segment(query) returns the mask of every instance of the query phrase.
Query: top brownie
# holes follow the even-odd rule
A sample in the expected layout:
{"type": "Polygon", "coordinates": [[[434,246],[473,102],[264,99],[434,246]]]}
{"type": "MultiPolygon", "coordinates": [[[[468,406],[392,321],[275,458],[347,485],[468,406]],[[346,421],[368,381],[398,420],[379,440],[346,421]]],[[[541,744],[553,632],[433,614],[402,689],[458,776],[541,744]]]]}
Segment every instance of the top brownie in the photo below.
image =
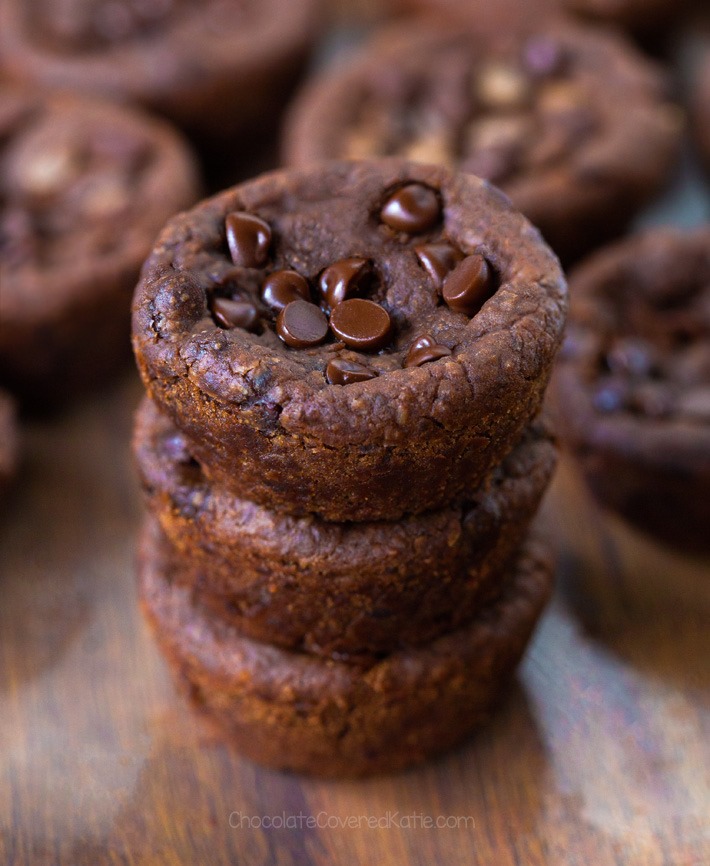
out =
{"type": "Polygon", "coordinates": [[[442,506],[465,494],[512,448],[527,422],[538,412],[561,335],[566,309],[566,286],[558,263],[537,232],[501,194],[477,178],[398,160],[336,162],[301,170],[275,172],[222,193],[170,221],[145,265],[134,299],[134,350],[149,392],[183,431],[206,473],[241,496],[295,514],[314,512],[329,520],[392,519],[442,506]]]}
{"type": "Polygon", "coordinates": [[[0,68],[6,77],[22,82],[89,93],[117,100],[135,102],[160,112],[200,136],[221,138],[253,127],[255,132],[282,102],[307,54],[317,29],[318,0],[136,0],[2,0],[0,7],[0,68]]]}

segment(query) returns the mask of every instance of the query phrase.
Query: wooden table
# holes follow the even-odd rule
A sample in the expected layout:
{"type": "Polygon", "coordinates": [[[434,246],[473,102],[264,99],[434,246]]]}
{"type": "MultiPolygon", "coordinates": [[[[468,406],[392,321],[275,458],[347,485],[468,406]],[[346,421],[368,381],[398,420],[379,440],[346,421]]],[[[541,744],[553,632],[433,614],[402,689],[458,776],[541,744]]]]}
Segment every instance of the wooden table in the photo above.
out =
{"type": "Polygon", "coordinates": [[[176,694],[164,663],[137,610],[134,579],[134,539],[141,508],[128,450],[132,411],[141,391],[132,375],[112,391],[52,422],[36,423],[27,429],[25,473],[0,523],[0,863],[4,866],[101,866],[105,864],[210,864],[436,864],[681,866],[710,863],[708,761],[710,562],[684,558],[654,545],[597,512],[569,468],[563,466],[541,516],[560,548],[559,589],[523,665],[519,681],[490,727],[456,753],[416,771],[366,782],[324,783],[261,770],[236,754],[176,694]],[[453,828],[424,828],[422,815],[448,817],[453,828]],[[287,817],[301,829],[263,827],[287,817]],[[361,816],[372,816],[380,825],[371,828],[361,816]]]}

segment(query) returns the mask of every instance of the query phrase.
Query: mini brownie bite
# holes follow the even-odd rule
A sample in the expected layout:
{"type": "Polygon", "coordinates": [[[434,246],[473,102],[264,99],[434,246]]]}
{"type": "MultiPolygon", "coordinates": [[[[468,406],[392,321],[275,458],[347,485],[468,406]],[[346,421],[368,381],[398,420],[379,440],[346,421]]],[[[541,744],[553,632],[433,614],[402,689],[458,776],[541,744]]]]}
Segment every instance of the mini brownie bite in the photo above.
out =
{"type": "Polygon", "coordinates": [[[315,513],[336,521],[391,519],[445,506],[475,488],[512,447],[540,406],[565,319],[566,286],[557,262],[536,231],[501,195],[475,177],[395,159],[366,162],[338,162],[302,170],[275,172],[222,193],[169,223],[146,264],[134,298],[134,351],[149,394],[177,425],[208,477],[246,499],[293,514],[315,513]]]}
{"type": "Polygon", "coordinates": [[[194,162],[181,138],[169,126],[126,108],[103,105],[74,95],[46,93],[0,84],[0,353],[0,379],[22,394],[23,398],[41,407],[83,386],[100,381],[108,370],[127,357],[130,298],[142,263],[166,218],[195,201],[199,191],[194,162]]]}
{"type": "Polygon", "coordinates": [[[177,676],[198,706],[227,731],[237,747],[248,759],[274,767],[321,776],[354,777],[394,771],[417,764],[458,744],[487,719],[510,679],[551,590],[552,568],[546,551],[531,541],[513,566],[502,596],[486,607],[472,623],[421,648],[401,650],[383,658],[365,670],[344,663],[279,649],[242,636],[228,623],[208,613],[193,602],[190,590],[173,583],[175,557],[149,524],[144,537],[139,564],[142,605],[177,676]]]}
{"type": "MultiPolygon", "coordinates": [[[[0,5],[0,68],[6,77],[43,86],[81,91],[115,100],[135,102],[164,114],[198,137],[221,140],[248,131],[250,136],[269,125],[290,91],[318,30],[318,0],[139,0],[75,0],[66,3],[53,0],[1,0],[0,5]]],[[[245,143],[234,139],[235,147],[245,143]]]]}
{"type": "Polygon", "coordinates": [[[660,71],[617,35],[592,27],[550,20],[487,32],[435,22],[403,24],[378,34],[348,62],[324,72],[307,85],[291,109],[284,131],[283,153],[286,164],[300,166],[325,158],[394,155],[474,173],[501,187],[521,211],[538,227],[558,255],[566,262],[621,230],[665,179],[677,151],[681,129],[680,112],[666,101],[666,82],[660,71]]]}
{"type": "Polygon", "coordinates": [[[4,391],[0,390],[0,510],[2,509],[4,496],[10,486],[16,472],[19,456],[19,442],[17,426],[17,419],[15,403],[10,395],[4,391]]]}
{"type": "Polygon", "coordinates": [[[555,376],[554,398],[561,437],[579,461],[588,484],[601,502],[657,538],[690,550],[710,551],[710,283],[710,229],[706,227],[687,234],[668,229],[656,229],[598,253],[571,276],[573,302],[568,334],[555,376]]]}
{"type": "Polygon", "coordinates": [[[555,448],[543,425],[533,425],[503,464],[479,490],[470,492],[464,504],[394,522],[328,523],[311,516],[298,518],[274,512],[237,497],[209,483],[191,456],[184,438],[147,398],[137,414],[134,447],[147,504],[177,555],[172,581],[195,588],[195,596],[218,616],[230,620],[242,634],[281,646],[358,662],[406,645],[420,645],[469,621],[484,602],[502,591],[506,567],[519,549],[555,466],[555,448]]]}

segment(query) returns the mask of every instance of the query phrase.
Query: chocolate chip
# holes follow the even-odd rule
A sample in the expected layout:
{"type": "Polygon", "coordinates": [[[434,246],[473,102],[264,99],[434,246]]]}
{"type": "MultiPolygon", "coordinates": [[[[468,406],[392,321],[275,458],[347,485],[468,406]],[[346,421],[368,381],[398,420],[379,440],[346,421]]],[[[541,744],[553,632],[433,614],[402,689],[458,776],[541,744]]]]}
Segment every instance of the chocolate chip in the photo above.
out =
{"type": "Polygon", "coordinates": [[[375,302],[366,299],[354,298],[340,303],[333,309],[330,319],[330,326],[333,332],[349,347],[367,351],[375,351],[386,345],[389,341],[391,333],[391,322],[390,317],[386,310],[375,302]]]}
{"type": "Polygon", "coordinates": [[[264,303],[274,311],[279,312],[292,302],[299,299],[307,301],[311,299],[310,290],[307,280],[298,272],[291,270],[281,270],[271,274],[263,283],[261,296],[264,303]]]}
{"type": "Polygon", "coordinates": [[[328,332],[328,322],[324,313],[314,304],[299,299],[291,302],[281,310],[277,318],[276,329],[279,337],[289,346],[295,348],[305,348],[317,345],[324,341],[328,332]]]}
{"type": "Polygon", "coordinates": [[[227,215],[225,222],[227,240],[233,263],[241,267],[254,268],[263,266],[267,259],[272,236],[271,228],[265,221],[251,214],[243,212],[234,212],[227,215]]]}
{"type": "Polygon", "coordinates": [[[431,188],[419,183],[411,183],[404,186],[391,195],[383,206],[380,214],[382,221],[392,229],[413,234],[424,232],[432,227],[441,218],[441,207],[436,193],[431,188]]]}
{"type": "Polygon", "coordinates": [[[556,39],[546,35],[540,35],[529,38],[523,48],[523,61],[526,69],[535,76],[541,78],[559,74],[565,65],[566,57],[562,47],[556,39]]]}
{"type": "Polygon", "coordinates": [[[336,385],[346,385],[358,382],[366,381],[374,378],[378,375],[377,371],[371,369],[359,363],[340,358],[332,359],[327,365],[326,370],[326,376],[328,383],[336,385]]]}
{"type": "Polygon", "coordinates": [[[430,335],[423,335],[414,342],[410,348],[405,359],[405,367],[411,367],[420,366],[426,363],[434,361],[452,354],[450,349],[442,344],[438,344],[430,335]]]}
{"type": "Polygon", "coordinates": [[[475,253],[463,259],[445,279],[442,290],[443,299],[452,310],[472,316],[477,313],[492,293],[492,280],[490,268],[484,257],[475,253]]]}
{"type": "Polygon", "coordinates": [[[249,302],[218,297],[212,301],[212,311],[215,321],[225,328],[230,329],[237,327],[250,331],[256,330],[260,316],[254,305],[249,302]]]}
{"type": "Polygon", "coordinates": [[[440,289],[446,276],[463,257],[462,253],[449,243],[435,243],[416,246],[415,251],[420,263],[429,275],[436,288],[440,289]]]}
{"type": "Polygon", "coordinates": [[[373,279],[373,272],[371,262],[365,258],[351,257],[334,263],[325,269],[321,274],[319,280],[319,290],[328,307],[333,308],[339,303],[361,292],[366,291],[373,279]]]}

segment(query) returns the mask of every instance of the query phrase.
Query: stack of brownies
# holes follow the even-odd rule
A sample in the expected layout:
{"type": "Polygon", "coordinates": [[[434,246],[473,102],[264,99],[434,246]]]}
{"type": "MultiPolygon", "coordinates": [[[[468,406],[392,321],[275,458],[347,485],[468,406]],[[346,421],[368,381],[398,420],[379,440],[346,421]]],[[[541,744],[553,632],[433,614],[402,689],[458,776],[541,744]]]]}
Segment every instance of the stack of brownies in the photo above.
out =
{"type": "Polygon", "coordinates": [[[475,177],[393,159],[328,164],[273,173],[225,191],[168,223],[144,269],[134,300],[134,347],[148,395],[137,415],[135,449],[150,514],[144,530],[140,563],[142,603],[164,649],[197,702],[224,725],[246,756],[269,765],[324,775],[360,775],[402,768],[456,744],[486,717],[523,651],[551,588],[551,566],[545,546],[528,538],[529,525],[554,469],[555,448],[538,414],[564,324],[567,296],[559,265],[536,231],[499,193],[475,177]]]}

